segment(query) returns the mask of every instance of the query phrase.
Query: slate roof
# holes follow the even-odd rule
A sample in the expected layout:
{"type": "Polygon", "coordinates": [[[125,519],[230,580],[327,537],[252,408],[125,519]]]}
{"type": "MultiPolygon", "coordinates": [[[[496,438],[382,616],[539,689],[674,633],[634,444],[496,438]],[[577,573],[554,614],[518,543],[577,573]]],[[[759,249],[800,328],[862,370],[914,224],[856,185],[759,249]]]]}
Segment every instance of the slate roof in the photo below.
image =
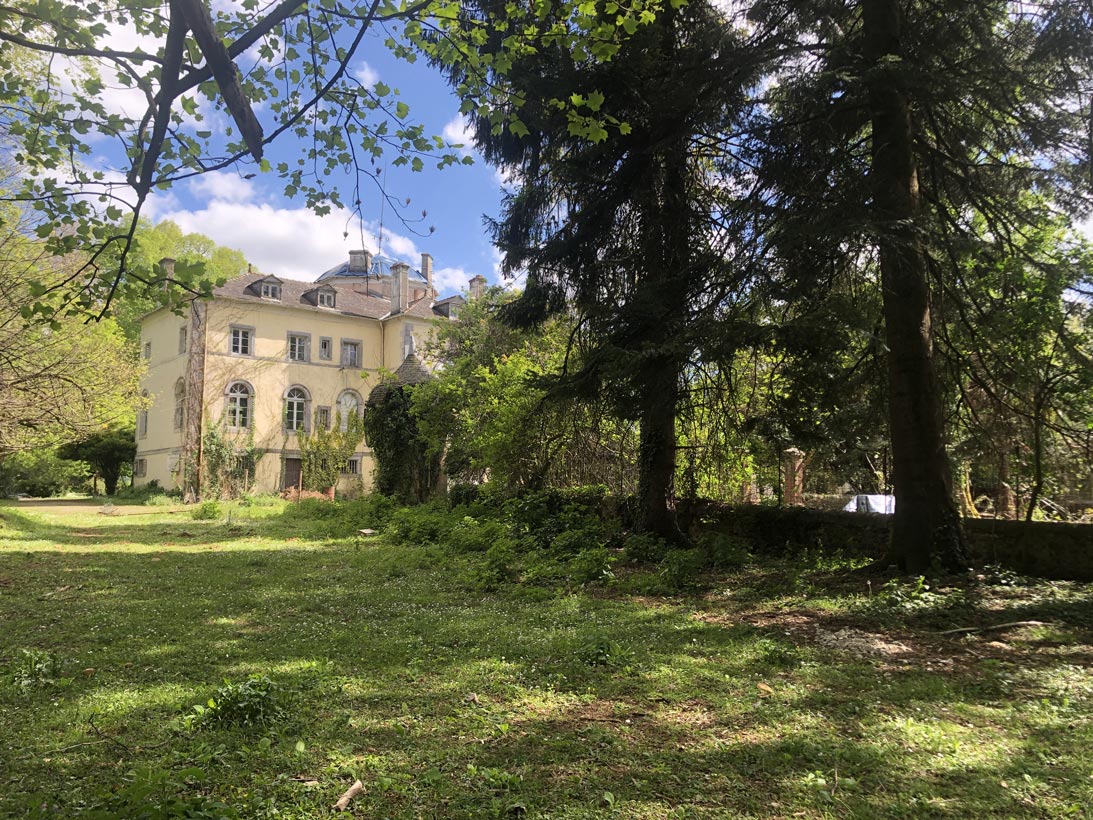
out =
{"type": "MultiPolygon", "coordinates": [[[[251,286],[270,277],[259,273],[250,273],[233,278],[213,291],[214,297],[226,297],[243,301],[267,304],[279,304],[290,307],[301,307],[344,315],[375,319],[383,318],[391,313],[391,301],[385,298],[358,293],[347,283],[305,282],[289,279],[280,279],[281,289],[281,300],[265,299],[251,290],[251,286]],[[336,290],[335,308],[316,307],[313,300],[308,300],[307,295],[318,288],[336,290]]],[[[434,302],[428,297],[424,297],[410,304],[402,315],[423,318],[435,318],[443,313],[434,310],[434,302]]]]}
{"type": "Polygon", "coordinates": [[[395,370],[394,379],[382,381],[373,388],[368,397],[368,402],[373,404],[382,402],[390,392],[398,387],[420,384],[433,378],[432,374],[415,353],[411,352],[406,357],[400,366],[395,370]]]}
{"type": "MultiPolygon", "coordinates": [[[[345,261],[321,274],[317,280],[321,282],[336,277],[367,277],[371,278],[388,277],[392,275],[391,267],[399,261],[383,255],[373,255],[369,270],[357,269],[350,269],[350,263],[345,261]]],[[[424,283],[427,279],[418,269],[410,267],[408,275],[409,281],[417,280],[424,283]]]]}

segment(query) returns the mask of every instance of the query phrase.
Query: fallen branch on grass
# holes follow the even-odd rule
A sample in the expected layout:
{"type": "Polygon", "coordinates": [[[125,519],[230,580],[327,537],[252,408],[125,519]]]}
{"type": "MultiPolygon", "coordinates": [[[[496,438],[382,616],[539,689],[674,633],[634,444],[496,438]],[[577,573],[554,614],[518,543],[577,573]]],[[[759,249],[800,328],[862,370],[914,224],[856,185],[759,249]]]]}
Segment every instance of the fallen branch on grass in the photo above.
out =
{"type": "Polygon", "coordinates": [[[936,634],[942,636],[958,634],[970,634],[1001,630],[1011,628],[1027,626],[1045,626],[1044,622],[1032,620],[1011,622],[984,627],[964,627],[943,631],[936,634]]]}
{"type": "Polygon", "coordinates": [[[356,780],[350,788],[344,792],[333,807],[337,811],[345,811],[351,800],[363,790],[363,784],[360,780],[356,780]]]}

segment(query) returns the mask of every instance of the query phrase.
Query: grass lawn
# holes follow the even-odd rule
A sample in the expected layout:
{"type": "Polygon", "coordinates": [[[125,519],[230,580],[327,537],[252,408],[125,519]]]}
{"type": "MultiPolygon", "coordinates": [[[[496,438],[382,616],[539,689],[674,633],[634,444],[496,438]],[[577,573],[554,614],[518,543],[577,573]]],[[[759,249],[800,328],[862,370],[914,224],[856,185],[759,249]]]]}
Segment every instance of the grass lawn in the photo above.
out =
{"type": "Polygon", "coordinates": [[[881,589],[886,580],[829,560],[761,561],[711,579],[702,593],[672,598],[628,596],[619,585],[563,591],[516,587],[487,595],[465,582],[465,560],[442,549],[313,537],[278,506],[231,509],[230,521],[194,521],[179,513],[110,517],[3,504],[0,514],[0,814],[61,817],[217,817],[217,801],[246,818],[335,816],[330,807],[356,778],[365,785],[349,806],[358,817],[708,818],[1093,817],[1093,587],[990,575],[979,582],[935,591],[905,583],[881,589]],[[237,714],[273,717],[267,724],[236,726],[195,713],[224,683],[269,676],[269,694],[235,689],[237,714]],[[946,637],[941,629],[1029,620],[1043,624],[946,637]],[[151,806],[164,794],[180,798],[156,814],[126,814],[127,806],[151,806]]]}

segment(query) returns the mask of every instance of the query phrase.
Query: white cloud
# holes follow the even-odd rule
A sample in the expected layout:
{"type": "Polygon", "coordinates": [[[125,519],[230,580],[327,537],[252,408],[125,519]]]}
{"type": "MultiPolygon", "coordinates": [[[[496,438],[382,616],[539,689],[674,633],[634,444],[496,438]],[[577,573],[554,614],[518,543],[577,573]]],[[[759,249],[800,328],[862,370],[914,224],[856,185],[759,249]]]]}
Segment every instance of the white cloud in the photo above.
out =
{"type": "Polygon", "coordinates": [[[458,114],[443,127],[442,134],[445,140],[451,145],[461,146],[459,152],[464,155],[469,155],[473,153],[473,130],[470,122],[464,115],[458,114]]]}
{"type": "Polygon", "coordinates": [[[362,60],[352,71],[352,76],[368,88],[372,88],[379,80],[380,76],[378,72],[366,62],[362,60]]]}
{"type": "Polygon", "coordinates": [[[242,178],[239,174],[228,171],[212,171],[192,179],[190,183],[190,191],[196,198],[228,202],[244,202],[253,201],[256,197],[256,191],[253,183],[249,180],[242,178]]]}
{"type": "Polygon", "coordinates": [[[328,269],[348,258],[348,251],[360,244],[350,230],[350,238],[341,237],[348,219],[345,211],[321,218],[306,208],[289,209],[263,204],[214,200],[201,210],[192,211],[178,210],[162,214],[162,218],[174,221],[186,232],[197,232],[208,236],[219,244],[241,250],[246,258],[262,272],[310,282],[328,269]]]}
{"type": "MultiPolygon", "coordinates": [[[[208,236],[221,245],[239,249],[261,272],[304,281],[312,281],[325,271],[347,259],[350,250],[362,247],[375,251],[379,245],[376,233],[345,210],[337,210],[322,218],[306,208],[282,208],[261,202],[219,198],[213,198],[204,208],[197,210],[173,210],[157,209],[157,218],[173,220],[185,232],[196,232],[208,236]]],[[[417,269],[420,264],[420,255],[413,239],[384,230],[383,255],[403,260],[417,269]]],[[[456,277],[439,271],[435,273],[439,290],[464,286],[469,275],[453,287],[447,283],[456,277]]],[[[231,180],[219,180],[209,184],[208,189],[214,192],[231,180]]]]}
{"type": "Polygon", "coordinates": [[[467,290],[469,281],[475,274],[460,267],[445,267],[434,270],[434,285],[440,294],[457,293],[467,290]]]}

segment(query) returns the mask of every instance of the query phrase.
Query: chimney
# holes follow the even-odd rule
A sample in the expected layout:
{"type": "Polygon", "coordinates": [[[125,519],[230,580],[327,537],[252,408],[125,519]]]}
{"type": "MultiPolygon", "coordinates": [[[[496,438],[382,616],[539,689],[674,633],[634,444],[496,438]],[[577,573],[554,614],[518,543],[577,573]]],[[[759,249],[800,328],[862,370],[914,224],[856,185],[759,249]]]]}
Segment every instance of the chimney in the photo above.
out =
{"type": "Polygon", "coordinates": [[[406,310],[408,298],[408,278],[409,266],[403,262],[396,262],[391,266],[392,276],[392,296],[391,300],[392,306],[391,313],[396,314],[402,313],[406,310]]]}
{"type": "Polygon", "coordinates": [[[471,299],[478,299],[482,297],[484,293],[484,289],[487,281],[482,275],[476,275],[469,280],[469,291],[471,299]]]}
{"type": "Polygon", "coordinates": [[[420,270],[426,281],[427,285],[427,296],[431,298],[436,294],[433,281],[433,259],[430,253],[421,253],[421,265],[420,270]]]}
{"type": "Polygon", "coordinates": [[[356,271],[366,273],[370,270],[372,261],[372,253],[367,250],[362,249],[358,250],[350,250],[349,257],[348,272],[356,271]]]}

